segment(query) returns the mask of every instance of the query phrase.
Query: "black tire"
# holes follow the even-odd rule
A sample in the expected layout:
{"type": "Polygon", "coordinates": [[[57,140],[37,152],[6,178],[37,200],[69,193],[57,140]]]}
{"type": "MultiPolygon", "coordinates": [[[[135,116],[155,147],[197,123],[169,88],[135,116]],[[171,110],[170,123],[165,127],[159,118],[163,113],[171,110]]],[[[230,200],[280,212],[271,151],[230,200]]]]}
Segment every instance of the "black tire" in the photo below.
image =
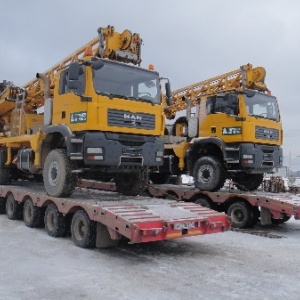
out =
{"type": "Polygon", "coordinates": [[[43,223],[43,210],[41,207],[37,207],[35,206],[30,198],[27,198],[24,203],[23,208],[23,220],[26,226],[30,227],[31,228],[41,227],[43,223]]]}
{"type": "Polygon", "coordinates": [[[13,220],[21,220],[23,211],[22,208],[22,204],[19,203],[15,200],[13,195],[11,194],[7,196],[6,201],[6,214],[8,219],[13,220]]]}
{"type": "Polygon", "coordinates": [[[10,184],[11,180],[11,174],[10,169],[4,167],[0,167],[0,185],[6,185],[10,184]]]}
{"type": "Polygon", "coordinates": [[[172,131],[171,132],[173,136],[176,136],[176,126],[177,124],[181,124],[183,127],[183,131],[181,135],[179,136],[187,136],[188,134],[188,129],[187,131],[188,126],[188,122],[187,118],[183,116],[184,117],[179,117],[174,123],[172,127],[172,131]]]}
{"type": "Polygon", "coordinates": [[[6,202],[5,198],[1,197],[0,198],[0,214],[5,214],[6,212],[6,202]]]}
{"type": "Polygon", "coordinates": [[[289,221],[291,217],[289,216],[285,216],[281,219],[276,219],[272,217],[271,220],[273,225],[279,225],[284,223],[288,221],[288,219],[289,221]]]}
{"type": "Polygon", "coordinates": [[[153,173],[149,174],[149,177],[153,184],[165,184],[169,181],[170,177],[170,174],[168,173],[160,172],[162,173],[153,173]]]}
{"type": "Polygon", "coordinates": [[[124,195],[132,196],[136,196],[139,195],[144,192],[148,185],[149,178],[148,177],[148,171],[146,167],[139,172],[127,173],[118,173],[115,179],[116,187],[116,191],[124,195]]]}
{"type": "Polygon", "coordinates": [[[208,199],[202,196],[199,197],[193,202],[207,208],[213,209],[214,206],[212,202],[208,199]]]}
{"type": "Polygon", "coordinates": [[[249,227],[254,227],[257,223],[259,220],[260,216],[260,212],[258,208],[259,207],[251,207],[252,215],[252,220],[249,224],[249,227]]]}
{"type": "Polygon", "coordinates": [[[66,217],[62,216],[64,215],[58,211],[57,207],[53,204],[49,204],[46,209],[44,217],[45,229],[48,234],[49,235],[53,237],[61,237],[66,235],[67,227],[67,222],[66,217]]]}
{"type": "Polygon", "coordinates": [[[260,185],[262,184],[263,180],[263,174],[251,174],[243,173],[242,174],[238,174],[238,175],[233,177],[233,180],[234,182],[240,190],[245,191],[252,191],[257,190],[260,185]]]}
{"type": "Polygon", "coordinates": [[[209,156],[203,156],[198,159],[195,164],[193,172],[194,182],[195,186],[200,190],[207,191],[216,191],[223,187],[226,179],[225,170],[223,166],[219,160],[213,157],[209,156]]]}
{"type": "Polygon", "coordinates": [[[241,201],[237,201],[229,205],[229,206],[226,213],[230,218],[232,223],[232,227],[239,228],[248,228],[253,226],[253,213],[250,205],[246,203],[241,201]]]}
{"type": "Polygon", "coordinates": [[[67,197],[71,195],[74,191],[76,187],[78,178],[77,174],[72,172],[75,168],[75,164],[68,158],[66,150],[62,149],[55,149],[50,152],[47,157],[44,166],[43,175],[44,185],[48,195],[55,197],[67,197]]]}
{"type": "Polygon", "coordinates": [[[79,210],[77,211],[76,211],[72,219],[71,226],[71,233],[72,239],[75,245],[82,248],[90,248],[95,246],[96,226],[94,225],[96,225],[94,221],[90,220],[87,214],[84,210],[79,210]]]}

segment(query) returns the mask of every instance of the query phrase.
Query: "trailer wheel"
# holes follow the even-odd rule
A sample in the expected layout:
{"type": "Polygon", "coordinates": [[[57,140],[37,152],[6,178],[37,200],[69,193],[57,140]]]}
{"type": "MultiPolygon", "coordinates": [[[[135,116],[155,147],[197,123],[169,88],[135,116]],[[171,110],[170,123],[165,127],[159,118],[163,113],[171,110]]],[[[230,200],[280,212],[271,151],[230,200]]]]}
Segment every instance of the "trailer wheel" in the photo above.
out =
{"type": "Polygon", "coordinates": [[[198,197],[194,202],[196,204],[198,204],[204,207],[212,209],[214,205],[213,204],[210,200],[202,196],[198,197]]]}
{"type": "Polygon", "coordinates": [[[5,198],[1,197],[0,198],[0,214],[5,214],[6,212],[6,202],[5,198]]]}
{"type": "Polygon", "coordinates": [[[13,220],[21,220],[22,218],[22,205],[17,202],[12,194],[11,194],[7,196],[6,201],[6,214],[8,219],[13,220]]]}
{"type": "Polygon", "coordinates": [[[141,172],[125,173],[118,173],[115,179],[116,187],[116,191],[124,195],[132,196],[136,196],[140,194],[145,190],[148,185],[148,172],[147,168],[143,168],[141,172]]]}
{"type": "Polygon", "coordinates": [[[49,235],[53,237],[60,237],[65,236],[67,229],[67,224],[66,219],[63,215],[63,214],[58,211],[57,207],[53,204],[49,204],[46,209],[44,217],[45,229],[48,234],[49,235]]]}
{"type": "Polygon", "coordinates": [[[252,174],[242,173],[238,175],[233,177],[233,180],[240,190],[245,191],[253,191],[255,190],[262,184],[263,180],[263,174],[252,174]]]}
{"type": "Polygon", "coordinates": [[[152,183],[157,184],[165,184],[169,181],[170,177],[170,174],[168,173],[163,172],[161,173],[153,173],[149,174],[149,177],[152,182],[152,183]]]}
{"type": "Polygon", "coordinates": [[[76,173],[71,173],[75,168],[74,164],[67,156],[66,150],[62,149],[55,149],[50,152],[47,157],[44,166],[43,175],[44,185],[48,195],[56,197],[67,197],[71,195],[76,188],[77,182],[78,177],[76,173]]]}
{"type": "Polygon", "coordinates": [[[260,212],[258,208],[259,207],[251,207],[252,215],[252,220],[249,225],[249,227],[252,227],[256,225],[259,220],[260,216],[260,212]]]}
{"type": "Polygon", "coordinates": [[[279,225],[284,223],[288,221],[288,219],[289,221],[291,217],[289,216],[284,216],[284,218],[280,219],[276,219],[272,217],[271,220],[273,225],[279,225]]]}
{"type": "Polygon", "coordinates": [[[203,156],[198,159],[195,164],[193,172],[194,181],[195,185],[199,190],[208,191],[216,191],[220,189],[224,185],[226,178],[225,174],[225,170],[223,166],[219,160],[213,157],[209,156],[203,156]]]}
{"type": "Polygon", "coordinates": [[[252,226],[253,226],[253,213],[251,210],[251,206],[248,204],[244,202],[240,201],[230,204],[227,210],[227,215],[231,218],[232,226],[236,228],[248,228],[252,226]]]}
{"type": "Polygon", "coordinates": [[[82,248],[90,248],[95,246],[95,236],[96,232],[95,227],[95,222],[89,219],[89,218],[86,212],[82,210],[77,210],[79,211],[76,211],[72,219],[71,226],[71,231],[72,239],[75,245],[82,248]]]}
{"type": "Polygon", "coordinates": [[[42,225],[43,221],[43,212],[42,208],[34,206],[34,205],[31,199],[29,198],[27,198],[24,203],[23,208],[23,220],[26,226],[33,228],[39,227],[42,225]]]}
{"type": "Polygon", "coordinates": [[[0,185],[8,185],[10,182],[11,178],[11,174],[10,169],[4,167],[0,167],[0,185]]]}

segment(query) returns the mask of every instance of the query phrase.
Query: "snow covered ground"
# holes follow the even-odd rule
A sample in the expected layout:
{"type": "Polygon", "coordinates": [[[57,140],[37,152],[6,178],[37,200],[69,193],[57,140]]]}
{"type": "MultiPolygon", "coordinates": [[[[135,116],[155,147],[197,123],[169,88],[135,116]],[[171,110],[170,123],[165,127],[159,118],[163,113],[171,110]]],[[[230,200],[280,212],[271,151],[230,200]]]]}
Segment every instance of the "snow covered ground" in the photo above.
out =
{"type": "Polygon", "coordinates": [[[155,300],[208,299],[281,299],[298,299],[300,290],[299,284],[300,278],[300,222],[293,219],[278,227],[261,229],[284,237],[275,239],[231,231],[215,234],[156,243],[128,245],[124,244],[112,249],[99,250],[95,249],[89,250],[76,247],[70,238],[52,238],[42,229],[30,229],[21,221],[9,221],[5,215],[0,215],[0,300],[71,299],[151,299],[155,300]]]}

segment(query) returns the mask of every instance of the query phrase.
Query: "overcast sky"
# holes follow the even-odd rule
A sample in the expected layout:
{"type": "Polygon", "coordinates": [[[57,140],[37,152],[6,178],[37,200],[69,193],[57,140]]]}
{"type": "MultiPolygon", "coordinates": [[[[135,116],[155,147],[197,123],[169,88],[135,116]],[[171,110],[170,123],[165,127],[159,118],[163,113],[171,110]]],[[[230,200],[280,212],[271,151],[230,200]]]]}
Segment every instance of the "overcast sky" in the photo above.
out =
{"type": "Polygon", "coordinates": [[[286,165],[292,164],[294,170],[300,170],[300,130],[299,96],[300,66],[300,0],[254,0],[250,1],[234,0],[150,0],[118,0],[110,1],[88,0],[84,1],[74,0],[0,0],[0,81],[5,80],[13,81],[17,85],[23,85],[34,78],[36,73],[45,71],[93,38],[97,36],[97,28],[112,25],[120,32],[127,29],[140,34],[144,43],[142,50],[143,66],[153,63],[162,76],[170,78],[173,90],[238,68],[242,65],[250,63],[254,66],[264,66],[267,72],[266,81],[268,87],[278,99],[284,128],[284,152],[286,165]]]}

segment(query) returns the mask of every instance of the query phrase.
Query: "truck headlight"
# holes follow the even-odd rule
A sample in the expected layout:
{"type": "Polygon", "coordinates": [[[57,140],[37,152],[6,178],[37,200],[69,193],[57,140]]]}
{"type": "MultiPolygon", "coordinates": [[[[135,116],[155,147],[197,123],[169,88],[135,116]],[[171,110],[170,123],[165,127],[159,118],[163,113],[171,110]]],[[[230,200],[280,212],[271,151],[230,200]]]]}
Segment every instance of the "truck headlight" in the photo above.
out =
{"type": "Polygon", "coordinates": [[[87,148],[87,151],[86,149],[87,154],[103,154],[103,150],[100,146],[100,148],[87,148]]]}
{"type": "Polygon", "coordinates": [[[164,151],[163,149],[160,149],[156,151],[156,161],[159,162],[163,161],[164,151]]]}
{"type": "Polygon", "coordinates": [[[252,154],[243,154],[242,157],[242,163],[247,164],[253,164],[254,162],[254,155],[252,154]]]}
{"type": "Polygon", "coordinates": [[[99,147],[101,148],[93,148],[91,147],[86,149],[87,157],[88,160],[104,160],[104,155],[103,157],[104,152],[103,148],[99,147]]]}

